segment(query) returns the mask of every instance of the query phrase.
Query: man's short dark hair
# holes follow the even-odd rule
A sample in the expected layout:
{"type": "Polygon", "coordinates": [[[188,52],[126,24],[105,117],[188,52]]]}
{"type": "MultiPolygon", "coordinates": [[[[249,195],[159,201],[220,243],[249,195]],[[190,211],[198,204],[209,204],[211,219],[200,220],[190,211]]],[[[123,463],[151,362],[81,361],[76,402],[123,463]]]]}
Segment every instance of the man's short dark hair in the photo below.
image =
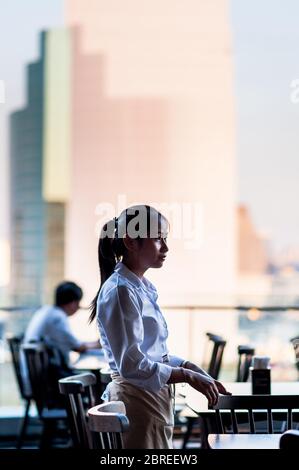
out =
{"type": "Polygon", "coordinates": [[[67,281],[65,281],[58,285],[56,289],[55,296],[55,305],[57,306],[61,306],[65,305],[74,301],[80,301],[82,298],[83,294],[82,290],[78,285],[73,282],[67,281]]]}

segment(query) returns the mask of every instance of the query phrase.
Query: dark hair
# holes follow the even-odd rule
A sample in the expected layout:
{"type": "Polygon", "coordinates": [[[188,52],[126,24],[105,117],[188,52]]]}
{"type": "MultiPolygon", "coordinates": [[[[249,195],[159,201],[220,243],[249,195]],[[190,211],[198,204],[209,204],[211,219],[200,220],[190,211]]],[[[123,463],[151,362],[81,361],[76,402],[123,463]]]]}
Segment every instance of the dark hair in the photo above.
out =
{"type": "MultiPolygon", "coordinates": [[[[122,258],[126,252],[126,248],[122,237],[127,233],[128,226],[132,220],[138,216],[142,211],[146,210],[146,233],[141,236],[131,237],[138,239],[142,244],[142,238],[145,238],[150,235],[150,222],[151,212],[157,214],[158,225],[161,226],[162,214],[154,208],[147,205],[141,205],[139,206],[133,206],[124,210],[120,215],[119,218],[115,218],[106,223],[101,230],[98,246],[98,258],[101,280],[100,288],[90,305],[91,313],[89,319],[90,324],[96,316],[97,306],[97,300],[102,287],[104,283],[111,275],[114,271],[116,265],[122,258]],[[119,223],[120,219],[123,223],[119,223]]],[[[137,230],[139,229],[139,221],[134,228],[137,230]]]]}
{"type": "Polygon", "coordinates": [[[63,282],[57,286],[55,293],[55,305],[57,306],[61,306],[65,305],[74,301],[80,301],[82,298],[83,294],[82,290],[78,285],[73,282],[67,281],[63,282]]]}

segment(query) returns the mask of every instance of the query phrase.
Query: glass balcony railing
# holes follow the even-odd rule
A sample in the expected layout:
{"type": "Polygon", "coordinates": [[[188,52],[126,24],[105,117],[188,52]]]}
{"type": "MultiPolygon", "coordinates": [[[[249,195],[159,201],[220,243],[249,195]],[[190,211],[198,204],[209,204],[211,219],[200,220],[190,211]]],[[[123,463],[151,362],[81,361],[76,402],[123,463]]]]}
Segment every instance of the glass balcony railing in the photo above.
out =
{"type": "MultiPolygon", "coordinates": [[[[255,348],[255,354],[271,356],[272,380],[283,381],[298,380],[294,349],[290,339],[299,335],[299,306],[270,307],[228,306],[187,306],[167,306],[161,307],[168,325],[169,333],[168,345],[170,352],[203,365],[206,349],[206,332],[212,332],[223,337],[227,342],[224,352],[220,375],[220,379],[224,381],[236,381],[236,374],[238,358],[237,347],[242,344],[249,344],[255,348]]],[[[0,308],[0,407],[19,407],[21,402],[15,378],[9,348],[5,338],[9,335],[18,335],[24,332],[28,323],[36,308],[12,308],[0,308]]],[[[83,340],[91,340],[96,339],[98,334],[95,321],[92,325],[88,325],[88,313],[86,309],[82,309],[69,320],[74,334],[83,340]]]]}

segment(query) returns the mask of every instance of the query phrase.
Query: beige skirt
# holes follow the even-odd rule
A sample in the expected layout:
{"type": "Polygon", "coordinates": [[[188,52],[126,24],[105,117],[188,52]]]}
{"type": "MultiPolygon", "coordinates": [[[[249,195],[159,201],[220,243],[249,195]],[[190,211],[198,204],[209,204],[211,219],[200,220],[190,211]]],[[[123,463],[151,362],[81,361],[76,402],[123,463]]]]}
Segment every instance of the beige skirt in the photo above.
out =
{"type": "Polygon", "coordinates": [[[119,400],[124,402],[128,419],[130,423],[129,430],[123,434],[124,449],[172,449],[173,427],[174,423],[171,392],[171,387],[167,384],[157,393],[150,392],[139,388],[133,385],[129,381],[117,375],[108,386],[107,393],[109,401],[119,400]]]}

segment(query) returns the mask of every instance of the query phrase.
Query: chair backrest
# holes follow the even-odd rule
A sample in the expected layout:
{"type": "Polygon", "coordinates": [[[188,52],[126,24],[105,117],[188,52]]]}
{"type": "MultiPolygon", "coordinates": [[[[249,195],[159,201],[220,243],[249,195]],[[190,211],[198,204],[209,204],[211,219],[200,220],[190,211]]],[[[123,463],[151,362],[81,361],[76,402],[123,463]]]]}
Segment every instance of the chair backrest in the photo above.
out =
{"type": "MultiPolygon", "coordinates": [[[[222,434],[228,432],[239,433],[240,431],[236,410],[240,411],[243,410],[247,412],[250,433],[256,433],[255,410],[265,410],[267,417],[267,433],[274,433],[273,420],[273,410],[283,416],[282,421],[286,420],[288,430],[293,428],[293,414],[292,410],[299,408],[299,396],[291,395],[260,395],[238,396],[228,396],[220,395],[217,404],[211,407],[216,411],[216,416],[217,432],[222,434]],[[229,431],[227,431],[227,426],[229,427],[229,431]]],[[[244,425],[244,421],[242,418],[242,422],[244,425]]]]}
{"type": "Polygon", "coordinates": [[[239,356],[238,361],[237,372],[236,381],[239,382],[247,382],[249,376],[249,372],[252,361],[252,357],[253,357],[255,353],[255,349],[253,347],[246,345],[239,345],[238,348],[238,354],[239,356]]]}
{"type": "Polygon", "coordinates": [[[88,423],[90,431],[93,433],[94,443],[94,448],[107,449],[119,449],[123,448],[122,434],[128,430],[129,426],[129,421],[126,415],[126,409],[124,403],[120,401],[111,401],[94,407],[88,410],[89,419],[88,423]]]}
{"type": "Polygon", "coordinates": [[[48,408],[58,408],[63,406],[58,386],[60,359],[59,353],[57,351],[41,342],[37,342],[35,343],[30,343],[22,344],[21,348],[24,352],[28,369],[33,398],[36,404],[40,416],[42,415],[43,411],[48,408]]]}
{"type": "Polygon", "coordinates": [[[221,336],[208,332],[206,334],[208,341],[208,348],[211,349],[210,357],[207,360],[208,363],[203,367],[207,369],[207,371],[214,379],[218,379],[222,362],[224,349],[226,345],[226,342],[221,336]]]}
{"type": "Polygon", "coordinates": [[[26,390],[26,384],[24,383],[24,379],[21,372],[21,346],[23,338],[23,334],[18,336],[13,336],[7,337],[7,341],[11,352],[12,358],[12,362],[20,394],[22,398],[27,399],[32,398],[32,393],[26,390]]]}
{"type": "Polygon", "coordinates": [[[87,409],[93,406],[98,402],[97,398],[97,392],[95,387],[97,383],[97,379],[94,373],[84,373],[64,378],[59,380],[59,389],[61,394],[65,395],[66,399],[66,407],[71,434],[73,442],[75,448],[92,448],[92,441],[87,422],[87,409]]]}

